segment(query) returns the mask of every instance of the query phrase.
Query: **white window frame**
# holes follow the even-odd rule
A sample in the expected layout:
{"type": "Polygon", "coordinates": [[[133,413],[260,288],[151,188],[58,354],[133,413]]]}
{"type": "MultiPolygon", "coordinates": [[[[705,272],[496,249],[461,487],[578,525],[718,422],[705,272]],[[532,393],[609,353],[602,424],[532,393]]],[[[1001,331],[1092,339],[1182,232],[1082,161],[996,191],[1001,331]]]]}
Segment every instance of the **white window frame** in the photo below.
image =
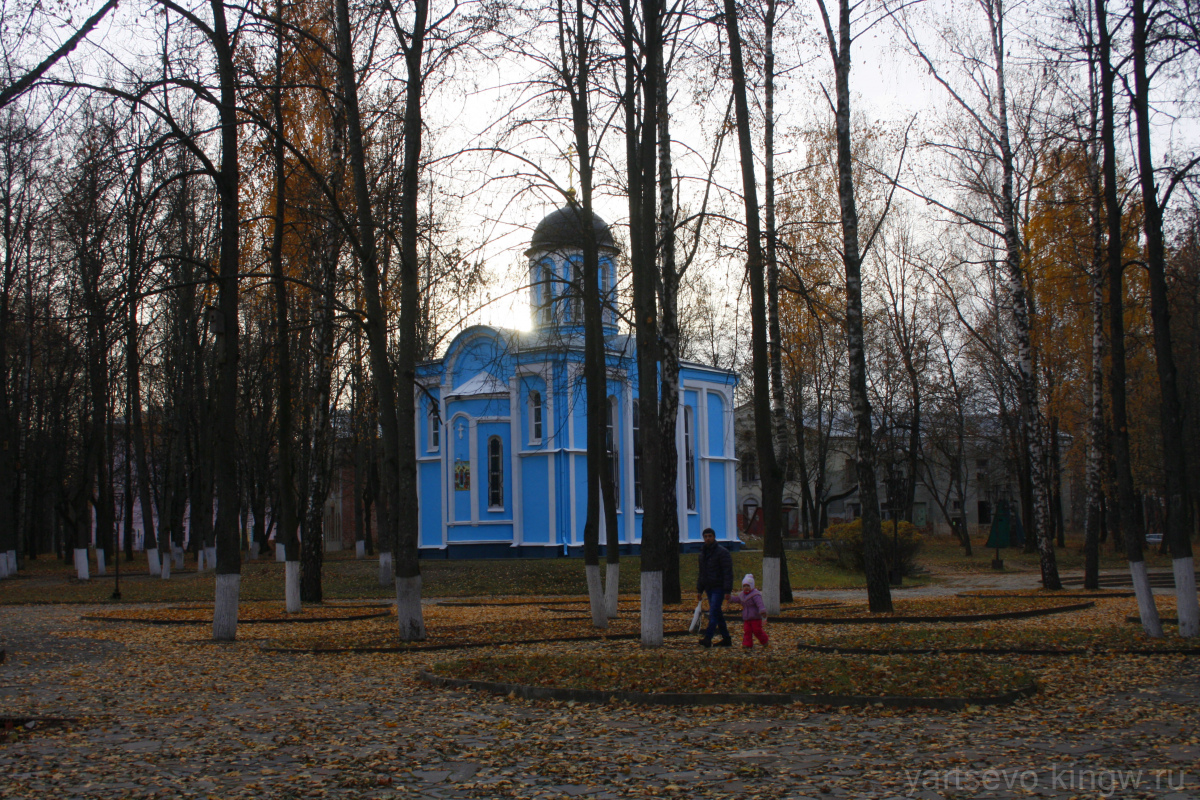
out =
{"type": "Polygon", "coordinates": [[[543,403],[540,391],[533,389],[527,394],[527,402],[529,414],[529,445],[542,445],[544,431],[543,408],[543,403]]]}
{"type": "Polygon", "coordinates": [[[442,427],[440,423],[440,414],[436,404],[431,403],[427,415],[427,452],[440,452],[440,433],[442,427]]]}

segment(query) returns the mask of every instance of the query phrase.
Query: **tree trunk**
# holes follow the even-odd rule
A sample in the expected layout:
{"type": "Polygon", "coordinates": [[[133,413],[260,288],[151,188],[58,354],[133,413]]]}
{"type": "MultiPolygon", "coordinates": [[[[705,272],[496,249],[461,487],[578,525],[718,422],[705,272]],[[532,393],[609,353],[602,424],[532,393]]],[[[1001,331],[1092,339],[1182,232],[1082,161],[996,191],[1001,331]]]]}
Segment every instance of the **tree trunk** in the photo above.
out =
{"type": "Polygon", "coordinates": [[[277,424],[278,527],[277,541],[285,546],[285,613],[299,613],[301,609],[301,590],[299,584],[300,543],[297,537],[297,494],[294,476],[295,457],[293,444],[295,433],[293,419],[292,376],[289,311],[289,292],[284,273],[283,260],[287,199],[287,180],[284,149],[285,129],[282,109],[283,51],[283,5],[277,1],[275,12],[275,79],[271,94],[272,111],[275,134],[272,140],[274,211],[269,259],[275,299],[276,374],[278,401],[276,412],[277,424]]]}
{"type": "Polygon", "coordinates": [[[1104,196],[1107,225],[1107,269],[1109,285],[1110,377],[1110,392],[1113,427],[1110,437],[1116,478],[1121,529],[1143,629],[1148,636],[1159,639],[1164,634],[1146,572],[1143,550],[1144,534],[1140,517],[1136,514],[1130,458],[1126,402],[1126,371],[1125,358],[1123,264],[1124,237],[1117,179],[1113,86],[1114,78],[1111,60],[1111,44],[1105,0],[1095,0],[1101,73],[1101,137],[1103,152],[1104,196]]]}
{"type": "Polygon", "coordinates": [[[218,506],[216,525],[217,556],[213,638],[219,641],[235,640],[241,564],[240,535],[238,528],[240,497],[237,470],[237,410],[239,343],[238,297],[239,249],[239,191],[237,77],[223,0],[211,0],[213,15],[213,34],[220,84],[221,168],[217,187],[221,208],[217,339],[218,355],[218,379],[215,423],[213,427],[218,506]]]}
{"type": "Polygon", "coordinates": [[[641,445],[641,477],[642,492],[640,641],[644,647],[661,647],[663,640],[662,591],[666,557],[663,529],[664,514],[669,513],[663,501],[661,426],[659,416],[659,329],[656,296],[659,277],[656,241],[656,159],[658,122],[658,85],[662,54],[661,3],[657,0],[642,0],[644,29],[645,61],[641,83],[637,84],[638,71],[633,54],[637,38],[630,0],[622,0],[623,34],[626,86],[625,106],[629,183],[631,266],[635,326],[641,445]],[[640,84],[643,105],[640,121],[636,112],[636,91],[640,84]]]}
{"type": "Polygon", "coordinates": [[[1101,510],[1103,498],[1104,417],[1103,386],[1104,346],[1103,298],[1105,258],[1104,242],[1105,222],[1102,155],[1099,151],[1100,115],[1095,55],[1089,59],[1089,105],[1092,110],[1089,131],[1093,143],[1088,145],[1088,177],[1091,205],[1090,210],[1093,238],[1092,268],[1090,275],[1092,330],[1090,375],[1090,411],[1085,471],[1086,511],[1084,537],[1084,589],[1099,590],[1099,557],[1101,510]]]}
{"type": "Polygon", "coordinates": [[[658,135],[659,216],[657,232],[659,242],[660,298],[661,325],[660,329],[661,393],[659,408],[660,436],[663,444],[661,452],[663,508],[663,534],[665,553],[663,577],[663,603],[674,604],[682,602],[682,589],[680,581],[680,521],[678,496],[679,459],[676,436],[680,404],[678,298],[680,278],[676,265],[675,213],[669,103],[665,58],[660,58],[657,88],[658,135]]]}
{"type": "MultiPolygon", "coordinates": [[[[774,438],[773,446],[778,467],[782,473],[780,480],[781,504],[781,537],[785,521],[782,516],[782,493],[787,474],[787,467],[791,460],[785,412],[785,399],[782,372],[782,340],[779,315],[779,269],[776,218],[774,151],[775,128],[774,111],[775,71],[774,37],[777,9],[777,0],[768,0],[765,23],[764,84],[765,116],[764,120],[765,202],[768,343],[770,369],[772,430],[774,438]]],[[[792,594],[785,550],[780,546],[779,551],[779,584],[778,595],[781,602],[791,602],[792,594]]]]}
{"type": "Polygon", "coordinates": [[[1026,425],[1030,467],[1030,480],[1033,504],[1033,519],[1026,519],[1027,535],[1036,537],[1040,560],[1043,588],[1055,590],[1061,588],[1048,516],[1050,506],[1045,454],[1043,450],[1041,407],[1030,332],[1031,327],[1029,305],[1021,259],[1020,231],[1016,215],[1014,191],[1014,159],[1010,143],[1006,93],[1005,72],[1006,64],[1003,4],[998,0],[996,4],[988,7],[991,41],[997,79],[997,107],[999,122],[998,144],[1002,161],[1001,207],[1006,253],[1004,263],[1011,305],[1011,313],[1018,349],[1017,370],[1021,413],[1026,425]]]}
{"type": "Polygon", "coordinates": [[[858,220],[852,170],[850,89],[851,8],[849,0],[839,0],[839,30],[836,38],[823,0],[818,0],[835,72],[836,90],[836,132],[838,159],[838,185],[847,303],[845,323],[849,365],[849,391],[856,427],[856,469],[862,513],[862,533],[869,608],[874,613],[890,612],[892,608],[876,484],[872,415],[866,380],[858,220]]]}
{"type": "Polygon", "coordinates": [[[397,609],[400,638],[405,641],[422,640],[426,634],[420,603],[421,579],[419,560],[417,474],[415,428],[416,406],[416,365],[419,315],[418,214],[419,170],[421,153],[424,52],[429,0],[413,0],[414,22],[404,54],[407,80],[403,131],[404,159],[401,180],[400,336],[396,369],[399,377],[397,408],[398,434],[398,487],[394,564],[396,579],[397,609]]]}
{"type": "Polygon", "coordinates": [[[1133,97],[1136,125],[1136,139],[1150,297],[1150,310],[1153,328],[1156,369],[1159,381],[1160,405],[1159,419],[1166,498],[1166,520],[1164,539],[1173,561],[1180,636],[1193,637],[1200,635],[1200,600],[1197,596],[1192,545],[1192,509],[1189,501],[1185,437],[1171,333],[1169,300],[1165,271],[1165,252],[1163,232],[1163,213],[1155,183],[1151,141],[1149,98],[1150,88],[1147,64],[1148,20],[1144,0],[1134,0],[1132,42],[1135,91],[1133,97]]]}
{"type": "Polygon", "coordinates": [[[750,285],[751,303],[754,420],[756,447],[762,485],[764,524],[763,575],[762,594],[768,614],[777,614],[780,606],[779,563],[782,556],[782,472],[775,457],[775,442],[772,433],[772,419],[763,252],[747,94],[747,89],[736,3],[732,0],[725,0],[724,20],[729,40],[732,87],[738,136],[747,239],[747,271],[750,285]]]}
{"type": "Polygon", "coordinates": [[[599,254],[593,219],[593,156],[590,140],[591,51],[588,34],[591,24],[581,0],[576,0],[572,18],[568,19],[560,6],[558,19],[563,88],[569,97],[572,115],[572,127],[581,185],[582,205],[576,202],[574,194],[568,194],[568,206],[576,214],[576,228],[583,236],[582,286],[569,287],[581,297],[584,333],[584,374],[586,446],[586,511],[584,533],[584,565],[593,627],[603,629],[609,625],[599,558],[602,476],[608,469],[607,435],[607,375],[601,299],[599,288],[599,254]]]}

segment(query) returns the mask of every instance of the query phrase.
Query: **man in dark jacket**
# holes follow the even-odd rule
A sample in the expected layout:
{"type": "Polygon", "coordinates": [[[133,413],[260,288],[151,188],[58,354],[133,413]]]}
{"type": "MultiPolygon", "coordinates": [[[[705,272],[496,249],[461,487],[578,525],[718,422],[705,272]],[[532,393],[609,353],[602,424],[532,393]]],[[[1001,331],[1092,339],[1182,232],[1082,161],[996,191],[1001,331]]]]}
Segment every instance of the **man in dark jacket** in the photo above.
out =
{"type": "Polygon", "coordinates": [[[707,595],[709,603],[709,622],[706,630],[699,643],[703,647],[711,647],[714,634],[718,629],[722,637],[715,646],[726,647],[731,646],[731,640],[722,610],[722,604],[725,597],[732,589],[733,576],[732,559],[728,550],[717,544],[715,531],[711,528],[706,528],[702,534],[704,543],[699,555],[699,568],[697,582],[697,597],[702,600],[707,595]]]}

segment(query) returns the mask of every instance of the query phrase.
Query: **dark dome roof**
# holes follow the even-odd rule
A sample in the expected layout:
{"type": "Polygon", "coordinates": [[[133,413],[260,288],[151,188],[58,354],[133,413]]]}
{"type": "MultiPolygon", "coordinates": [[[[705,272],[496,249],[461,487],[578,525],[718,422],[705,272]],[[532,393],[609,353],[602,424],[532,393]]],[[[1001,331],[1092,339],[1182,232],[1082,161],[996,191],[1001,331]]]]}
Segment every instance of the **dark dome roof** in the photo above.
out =
{"type": "MultiPolygon", "coordinates": [[[[532,237],[530,252],[536,251],[566,249],[582,249],[585,241],[585,230],[583,226],[584,209],[578,204],[568,204],[546,216],[538,225],[532,237]]],[[[593,212],[592,221],[598,247],[616,249],[612,234],[606,222],[593,212]]]]}

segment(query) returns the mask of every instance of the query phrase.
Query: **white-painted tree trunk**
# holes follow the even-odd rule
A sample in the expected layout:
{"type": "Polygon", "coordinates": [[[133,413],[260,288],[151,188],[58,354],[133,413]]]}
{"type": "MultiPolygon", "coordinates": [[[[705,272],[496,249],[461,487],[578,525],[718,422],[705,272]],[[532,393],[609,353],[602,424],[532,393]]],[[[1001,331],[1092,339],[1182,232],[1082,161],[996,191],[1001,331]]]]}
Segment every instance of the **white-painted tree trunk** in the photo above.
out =
{"type": "Polygon", "coordinates": [[[250,545],[247,550],[247,560],[253,561],[258,559],[258,546],[257,542],[251,541],[250,545]]]}
{"type": "Polygon", "coordinates": [[[4,558],[0,560],[0,578],[7,578],[10,576],[9,561],[6,553],[4,558]]]}
{"type": "Polygon", "coordinates": [[[78,580],[89,580],[88,552],[86,548],[76,548],[74,551],[74,560],[78,580]]]}
{"type": "Polygon", "coordinates": [[[1195,577],[1194,557],[1173,559],[1174,582],[1176,589],[1177,610],[1180,637],[1195,637],[1200,634],[1200,598],[1198,598],[1195,577]]]}
{"type": "Polygon", "coordinates": [[[663,575],[661,571],[648,572],[643,570],[640,574],[641,606],[641,643],[643,647],[661,647],[663,643],[663,575]]]}
{"type": "Polygon", "coordinates": [[[608,622],[607,610],[601,578],[600,565],[585,565],[585,574],[588,591],[591,616],[593,626],[597,628],[607,628],[608,622]]]}
{"type": "Polygon", "coordinates": [[[164,557],[160,558],[160,569],[159,573],[162,579],[169,579],[171,572],[172,559],[169,554],[164,557]]]}
{"type": "Polygon", "coordinates": [[[286,613],[299,613],[301,609],[300,580],[300,561],[286,561],[285,570],[285,589],[286,613]]]}
{"type": "Polygon", "coordinates": [[[380,552],[379,557],[379,586],[386,586],[391,585],[394,579],[394,572],[392,556],[392,552],[380,552]]]}
{"type": "Polygon", "coordinates": [[[207,553],[204,548],[200,548],[197,552],[197,572],[201,573],[206,570],[207,562],[207,553]]]}
{"type": "Polygon", "coordinates": [[[365,540],[357,540],[356,543],[356,559],[363,559],[365,556],[365,540]]]}
{"type": "Polygon", "coordinates": [[[207,568],[214,571],[216,567],[216,547],[214,546],[203,548],[203,549],[207,556],[206,560],[207,568]]]}
{"type": "Polygon", "coordinates": [[[151,548],[146,551],[148,562],[148,571],[151,576],[159,576],[161,572],[161,565],[159,556],[159,552],[157,548],[151,548]]]}
{"type": "Polygon", "coordinates": [[[217,574],[215,582],[215,596],[213,626],[213,638],[217,641],[235,641],[236,635],[238,612],[238,604],[241,574],[217,574]]]}
{"type": "Polygon", "coordinates": [[[762,586],[762,593],[767,615],[779,615],[781,605],[780,590],[780,579],[781,559],[774,557],[768,557],[764,556],[762,562],[763,567],[762,586]]]}
{"type": "Polygon", "coordinates": [[[98,548],[95,550],[96,562],[96,576],[102,576],[106,574],[105,566],[105,551],[98,548]]]}
{"type": "Polygon", "coordinates": [[[419,575],[407,578],[395,577],[398,627],[401,641],[419,641],[426,639],[426,631],[422,613],[421,598],[422,577],[419,575]]]}
{"type": "Polygon", "coordinates": [[[173,551],[174,568],[180,570],[184,569],[185,561],[185,550],[181,547],[176,547],[173,551]]]}
{"type": "Polygon", "coordinates": [[[276,562],[286,562],[286,549],[284,544],[277,542],[275,546],[276,562]]]}
{"type": "Polygon", "coordinates": [[[1159,616],[1148,577],[1145,561],[1129,562],[1132,582],[1137,601],[1141,623],[1146,634],[1153,638],[1163,638],[1163,632],[1159,616]]]}
{"type": "Polygon", "coordinates": [[[15,577],[19,571],[17,559],[17,553],[15,549],[8,551],[8,570],[9,576],[15,577]]]}
{"type": "Polygon", "coordinates": [[[619,583],[620,567],[619,563],[608,563],[606,571],[605,596],[607,616],[611,619],[617,619],[619,612],[618,602],[619,600],[619,583]]]}

